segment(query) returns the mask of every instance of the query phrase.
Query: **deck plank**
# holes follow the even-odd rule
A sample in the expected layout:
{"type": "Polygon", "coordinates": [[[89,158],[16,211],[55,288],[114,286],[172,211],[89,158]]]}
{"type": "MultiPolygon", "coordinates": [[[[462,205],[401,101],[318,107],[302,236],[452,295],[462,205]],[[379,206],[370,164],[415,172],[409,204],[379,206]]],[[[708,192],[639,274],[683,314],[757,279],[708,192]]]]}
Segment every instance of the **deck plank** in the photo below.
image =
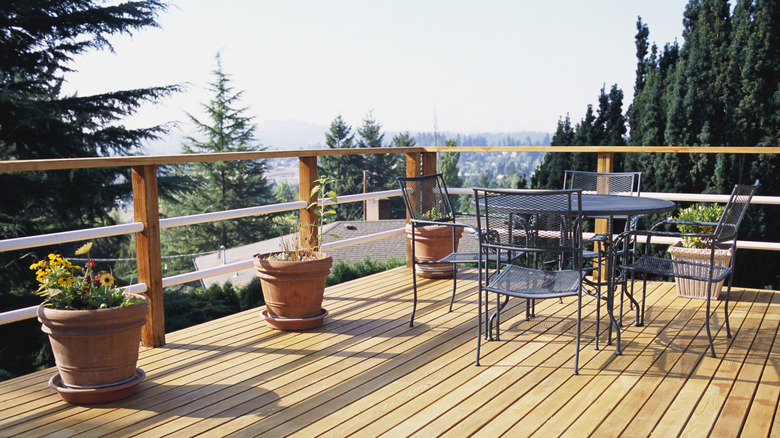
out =
{"type": "MultiPolygon", "coordinates": [[[[583,297],[583,327],[579,376],[573,376],[575,299],[539,301],[535,318],[525,322],[523,302],[514,299],[502,314],[501,341],[482,342],[481,367],[474,366],[476,339],[476,270],[461,270],[454,310],[448,313],[451,281],[421,280],[415,327],[408,326],[411,309],[411,275],[404,267],[327,288],[325,306],[331,312],[323,327],[299,333],[269,330],[254,309],[168,334],[165,347],[141,349],[139,365],[148,373],[137,394],[125,400],[94,406],[75,406],[62,402],[46,383],[55,370],[46,370],[0,383],[0,436],[260,436],[511,436],[558,436],[562,435],[625,436],[670,435],[771,436],[779,431],[778,404],[780,397],[780,292],[733,288],[730,319],[735,338],[727,341],[722,323],[722,301],[713,302],[713,330],[718,358],[709,358],[703,327],[703,300],[677,299],[674,283],[649,283],[646,322],[642,328],[631,325],[633,312],[625,308],[622,336],[623,356],[616,356],[611,345],[594,350],[595,305],[591,297],[583,297]]],[[[602,314],[602,336],[606,335],[606,320],[602,314]]]]}

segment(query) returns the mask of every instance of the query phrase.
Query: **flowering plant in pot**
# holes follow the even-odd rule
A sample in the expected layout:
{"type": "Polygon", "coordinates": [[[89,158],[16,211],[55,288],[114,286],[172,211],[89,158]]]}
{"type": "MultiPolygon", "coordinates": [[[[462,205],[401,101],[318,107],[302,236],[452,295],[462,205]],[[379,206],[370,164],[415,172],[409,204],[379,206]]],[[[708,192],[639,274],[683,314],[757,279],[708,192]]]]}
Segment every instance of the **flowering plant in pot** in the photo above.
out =
{"type": "MultiPolygon", "coordinates": [[[[117,286],[113,276],[109,272],[101,271],[95,272],[96,264],[88,256],[84,267],[75,265],[59,254],[51,253],[46,258],[31,264],[30,269],[36,271],[36,278],[40,285],[37,294],[46,299],[37,309],[38,320],[42,323],[42,331],[48,335],[59,372],[48,382],[67,401],[78,403],[96,403],[116,400],[134,394],[145,375],[137,366],[142,326],[146,323],[149,306],[148,300],[142,295],[125,293],[117,286]]],[[[92,247],[91,242],[78,249],[75,255],[87,255],[92,247]]]]}
{"type": "Polygon", "coordinates": [[[309,248],[304,246],[299,232],[290,239],[282,239],[282,251],[255,255],[253,261],[258,276],[260,280],[266,308],[261,314],[271,328],[286,330],[298,330],[319,327],[327,315],[327,311],[322,308],[326,280],[333,262],[332,257],[322,252],[322,233],[325,216],[335,214],[334,209],[326,209],[323,204],[324,197],[337,202],[336,192],[327,190],[329,180],[326,176],[317,180],[311,194],[314,199],[306,208],[315,212],[317,217],[317,231],[315,248],[309,248]]]}
{"type": "MultiPolygon", "coordinates": [[[[724,211],[724,207],[716,204],[697,203],[679,211],[673,219],[677,221],[698,223],[678,223],[677,227],[681,233],[704,234],[709,234],[714,232],[716,225],[724,211]]],[[[709,239],[695,236],[683,236],[679,242],[669,247],[668,251],[672,259],[701,264],[709,264],[711,252],[709,239]]],[[[678,296],[686,298],[693,298],[706,299],[707,285],[706,281],[675,277],[678,296]]],[[[734,251],[730,248],[715,249],[715,264],[721,266],[729,266],[734,251]]],[[[712,284],[711,299],[718,299],[723,286],[723,280],[712,284]]],[[[685,266],[684,269],[700,269],[695,266],[685,266]]]]}

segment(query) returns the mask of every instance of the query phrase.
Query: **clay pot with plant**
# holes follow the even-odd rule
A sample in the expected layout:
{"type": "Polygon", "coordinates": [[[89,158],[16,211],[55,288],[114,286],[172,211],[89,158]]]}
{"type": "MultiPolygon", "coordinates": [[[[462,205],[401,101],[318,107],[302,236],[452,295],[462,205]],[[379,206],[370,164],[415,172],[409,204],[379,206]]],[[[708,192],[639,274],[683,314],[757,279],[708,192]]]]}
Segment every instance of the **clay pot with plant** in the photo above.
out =
{"type": "Polygon", "coordinates": [[[104,271],[95,272],[96,264],[88,255],[92,246],[91,242],[77,249],[76,255],[87,255],[85,267],[75,265],[61,255],[53,253],[31,265],[30,269],[36,271],[37,280],[40,284],[37,294],[46,299],[37,309],[38,320],[42,323],[42,331],[48,335],[59,372],[49,380],[49,385],[66,401],[80,404],[99,403],[116,400],[133,395],[146,374],[137,366],[142,327],[146,324],[149,307],[148,300],[142,295],[126,293],[117,286],[112,274],[104,271]]]}
{"type": "MultiPolygon", "coordinates": [[[[440,260],[457,250],[464,228],[444,225],[435,225],[413,226],[409,223],[405,227],[408,240],[412,240],[411,233],[414,233],[415,257],[418,261],[425,261],[440,260]]],[[[437,279],[450,278],[454,275],[454,269],[452,263],[443,263],[441,264],[422,264],[417,266],[416,275],[422,278],[433,278],[437,279]]],[[[422,213],[421,220],[435,222],[443,219],[435,215],[434,209],[422,213]]]]}
{"type": "Polygon", "coordinates": [[[324,207],[324,199],[329,199],[334,203],[338,202],[336,192],[327,190],[329,180],[326,176],[315,181],[316,185],[311,192],[311,197],[315,200],[306,208],[316,212],[317,226],[316,243],[313,249],[303,246],[300,230],[288,239],[282,239],[282,250],[274,253],[256,254],[253,260],[257,275],[260,280],[266,307],[261,313],[269,326],[276,329],[289,330],[299,330],[319,327],[328,313],[322,306],[326,281],[333,263],[332,257],[321,250],[323,239],[322,232],[326,215],[334,215],[335,211],[324,207]]]}
{"type": "MultiPolygon", "coordinates": [[[[672,219],[681,221],[694,222],[704,222],[709,224],[677,224],[678,231],[685,233],[710,234],[714,232],[716,225],[724,211],[724,207],[720,205],[699,203],[682,210],[672,219]]],[[[700,237],[682,236],[681,241],[671,246],[667,250],[672,259],[701,264],[709,264],[711,255],[710,242],[706,239],[700,237]]],[[[678,296],[688,298],[707,299],[707,281],[675,277],[678,296]]],[[[733,255],[733,248],[715,248],[715,264],[719,266],[729,266],[733,255]]],[[[711,299],[718,299],[723,286],[724,280],[712,283],[711,299]]],[[[708,269],[705,267],[700,267],[687,265],[678,269],[708,269]]],[[[696,275],[705,276],[706,274],[697,272],[696,275]]]]}

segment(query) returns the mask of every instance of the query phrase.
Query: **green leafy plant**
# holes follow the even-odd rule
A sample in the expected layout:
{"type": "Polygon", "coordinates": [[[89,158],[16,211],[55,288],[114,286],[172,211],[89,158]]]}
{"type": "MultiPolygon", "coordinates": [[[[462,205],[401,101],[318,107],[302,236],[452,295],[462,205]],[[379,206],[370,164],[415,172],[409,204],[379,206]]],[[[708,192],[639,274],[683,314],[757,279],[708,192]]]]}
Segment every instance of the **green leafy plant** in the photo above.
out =
{"type": "MultiPolygon", "coordinates": [[[[724,210],[723,206],[715,204],[700,204],[694,204],[687,208],[680,210],[673,220],[703,222],[718,222],[724,210]]],[[[683,233],[689,233],[706,234],[714,232],[716,226],[703,225],[681,224],[676,224],[679,231],[683,233]]],[[[707,248],[709,244],[709,239],[696,237],[684,237],[682,239],[682,246],[689,248],[707,248]]]]}
{"type": "MultiPolygon", "coordinates": [[[[326,215],[336,215],[335,209],[324,207],[324,198],[330,199],[333,203],[337,203],[337,194],[332,190],[328,190],[327,187],[331,182],[329,177],[323,177],[314,181],[317,184],[312,188],[311,197],[315,200],[307,206],[308,210],[314,211],[317,216],[317,220],[316,224],[309,224],[301,228],[299,223],[297,232],[293,228],[292,238],[283,238],[281,239],[282,252],[269,255],[269,259],[280,261],[298,261],[315,259],[321,251],[323,240],[323,230],[326,215]],[[300,230],[309,227],[317,227],[316,242],[315,248],[308,248],[303,246],[301,241],[300,230]]],[[[337,238],[340,236],[333,234],[330,235],[337,238]]]]}
{"type": "MultiPolygon", "coordinates": [[[[37,294],[45,298],[45,306],[60,309],[83,310],[121,307],[144,301],[143,300],[123,293],[122,289],[118,288],[112,274],[105,271],[93,272],[96,265],[91,258],[87,259],[84,268],[74,265],[67,259],[56,253],[50,253],[48,257],[31,264],[30,269],[36,271],[36,278],[40,285],[37,294]]],[[[93,244],[89,242],[78,249],[74,254],[79,255],[88,254],[93,244]]]]}

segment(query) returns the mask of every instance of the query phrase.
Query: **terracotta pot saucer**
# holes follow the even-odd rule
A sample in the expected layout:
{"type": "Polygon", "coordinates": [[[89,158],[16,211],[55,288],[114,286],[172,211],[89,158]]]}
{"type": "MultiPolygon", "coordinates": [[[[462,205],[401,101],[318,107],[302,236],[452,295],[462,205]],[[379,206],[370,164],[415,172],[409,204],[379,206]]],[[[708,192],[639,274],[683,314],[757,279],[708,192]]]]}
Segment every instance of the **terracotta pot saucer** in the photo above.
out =
{"type": "Polygon", "coordinates": [[[145,379],[146,375],[142,368],[137,368],[135,376],[131,380],[119,384],[96,388],[76,388],[68,387],[63,384],[59,373],[57,373],[49,379],[49,386],[58,392],[61,398],[68,403],[79,404],[93,404],[110,402],[126,398],[136,393],[139,385],[145,379]]]}
{"type": "Polygon", "coordinates": [[[324,318],[328,315],[328,311],[323,308],[320,313],[314,316],[302,318],[282,318],[269,315],[266,309],[261,311],[260,316],[264,318],[268,326],[274,329],[280,330],[291,331],[304,330],[319,327],[322,325],[324,318]]]}

